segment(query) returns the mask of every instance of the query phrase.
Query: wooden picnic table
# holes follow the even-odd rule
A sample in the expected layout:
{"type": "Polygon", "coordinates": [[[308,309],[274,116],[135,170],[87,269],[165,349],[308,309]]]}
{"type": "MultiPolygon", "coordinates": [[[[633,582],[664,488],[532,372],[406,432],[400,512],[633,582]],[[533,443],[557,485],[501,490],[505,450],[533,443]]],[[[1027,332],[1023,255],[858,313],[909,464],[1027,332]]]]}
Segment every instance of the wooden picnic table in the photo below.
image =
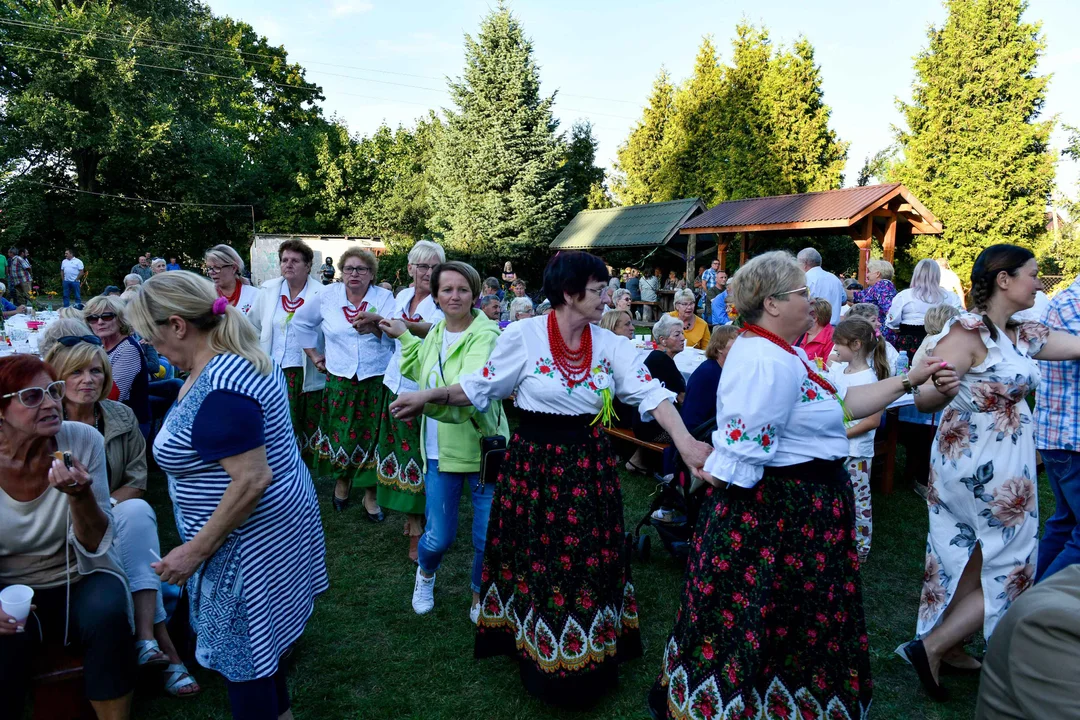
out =
{"type": "Polygon", "coordinates": [[[674,311],[674,296],[677,291],[669,289],[661,289],[657,291],[658,299],[658,304],[662,313],[668,313],[674,311]]]}

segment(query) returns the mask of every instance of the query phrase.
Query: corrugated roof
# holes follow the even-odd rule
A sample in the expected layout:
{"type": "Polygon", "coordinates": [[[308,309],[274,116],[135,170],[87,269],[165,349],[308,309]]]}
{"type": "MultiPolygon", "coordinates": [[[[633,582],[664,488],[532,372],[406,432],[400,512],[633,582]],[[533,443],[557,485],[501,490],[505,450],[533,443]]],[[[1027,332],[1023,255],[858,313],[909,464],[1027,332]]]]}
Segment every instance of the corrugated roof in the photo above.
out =
{"type": "Polygon", "coordinates": [[[678,231],[681,226],[696,213],[704,211],[704,206],[700,200],[693,198],[664,202],[605,209],[582,211],[564,228],[549,246],[554,249],[589,249],[660,246],[666,244],[678,231]]]}
{"type": "Polygon", "coordinates": [[[683,224],[681,229],[742,227],[799,223],[819,223],[828,227],[834,220],[837,227],[847,226],[845,221],[854,217],[867,208],[874,205],[898,188],[900,184],[881,184],[875,185],[809,193],[738,200],[721,203],[683,224]]]}

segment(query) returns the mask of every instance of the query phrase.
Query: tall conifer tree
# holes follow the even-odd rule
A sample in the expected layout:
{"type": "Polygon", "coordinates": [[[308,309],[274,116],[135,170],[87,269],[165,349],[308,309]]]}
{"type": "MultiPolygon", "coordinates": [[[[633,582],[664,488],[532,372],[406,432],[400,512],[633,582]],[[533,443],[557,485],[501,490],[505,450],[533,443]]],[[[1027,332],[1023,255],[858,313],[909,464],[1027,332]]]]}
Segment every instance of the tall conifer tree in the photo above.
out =
{"type": "Polygon", "coordinates": [[[654,82],[648,105],[643,110],[642,118],[631,132],[626,141],[618,148],[613,185],[614,194],[623,206],[653,202],[661,199],[659,175],[662,159],[662,145],[667,127],[674,113],[674,88],[667,70],[662,68],[654,82]]]}
{"type": "Polygon", "coordinates": [[[439,138],[431,178],[432,223],[452,249],[494,260],[538,261],[547,251],[547,246],[559,229],[567,213],[567,190],[559,169],[565,158],[565,147],[556,134],[558,124],[551,112],[553,97],[541,97],[539,72],[533,57],[533,47],[516,18],[502,4],[485,18],[476,37],[465,35],[465,69],[461,81],[448,84],[457,109],[447,110],[445,127],[439,138]]]}
{"type": "Polygon", "coordinates": [[[911,103],[899,103],[908,127],[897,134],[904,157],[895,174],[945,225],[944,237],[917,236],[910,250],[913,259],[945,255],[962,278],[968,275],[977,253],[989,244],[1003,242],[1029,244],[1043,230],[1046,204],[1054,181],[1054,160],[1048,148],[1053,121],[1037,121],[1044,102],[1048,77],[1036,75],[1037,60],[1045,47],[1039,23],[1021,22],[1026,3],[1019,0],[947,0],[948,16],[943,26],[929,30],[929,46],[917,56],[915,66],[917,77],[911,103]]]}

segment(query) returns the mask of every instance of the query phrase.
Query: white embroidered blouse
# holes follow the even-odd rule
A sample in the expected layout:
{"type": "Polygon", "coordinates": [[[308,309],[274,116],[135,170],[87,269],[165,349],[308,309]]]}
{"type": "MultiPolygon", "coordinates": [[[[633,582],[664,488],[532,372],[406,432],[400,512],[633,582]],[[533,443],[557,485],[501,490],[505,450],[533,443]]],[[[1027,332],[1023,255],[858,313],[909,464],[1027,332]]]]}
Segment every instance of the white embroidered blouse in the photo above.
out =
{"type": "Polygon", "coordinates": [[[717,429],[712,435],[713,451],[703,468],[715,478],[745,488],[753,487],[762,479],[764,467],[790,466],[816,459],[833,460],[847,456],[849,447],[840,403],[810,379],[804,362],[808,362],[804,350],[795,347],[798,358],[764,338],[739,336],[728,353],[719,387],[717,429]]]}
{"type": "MultiPolygon", "coordinates": [[[[409,308],[415,293],[415,288],[406,288],[400,292],[395,300],[395,307],[393,313],[390,317],[416,322],[419,315],[419,322],[434,324],[445,316],[434,302],[434,297],[430,294],[419,303],[413,316],[409,318],[409,308]]],[[[393,392],[399,395],[404,392],[416,391],[419,387],[416,382],[402,376],[400,370],[402,355],[401,344],[399,340],[394,340],[394,352],[385,372],[383,384],[393,392]]]]}
{"type": "Polygon", "coordinates": [[[335,283],[325,288],[313,302],[305,302],[296,313],[291,324],[301,347],[305,349],[315,348],[320,328],[325,340],[325,363],[327,372],[343,378],[365,379],[384,374],[394,349],[394,341],[385,335],[359,334],[345,317],[344,308],[354,311],[361,309],[387,317],[394,313],[394,298],[391,292],[372,284],[358,307],[347,300],[345,284],[335,283]]]}
{"type": "Polygon", "coordinates": [[[481,412],[486,411],[491,400],[500,400],[516,393],[515,406],[535,412],[568,415],[595,415],[602,409],[604,388],[624,403],[637,406],[643,420],[652,420],[651,412],[664,400],[674,401],[675,393],[665,390],[641,362],[642,356],[628,339],[592,324],[592,371],[584,381],[571,386],[553,364],[547,328],[547,315],[513,322],[501,335],[486,365],[480,370],[460,378],[461,387],[474,406],[481,412]]]}

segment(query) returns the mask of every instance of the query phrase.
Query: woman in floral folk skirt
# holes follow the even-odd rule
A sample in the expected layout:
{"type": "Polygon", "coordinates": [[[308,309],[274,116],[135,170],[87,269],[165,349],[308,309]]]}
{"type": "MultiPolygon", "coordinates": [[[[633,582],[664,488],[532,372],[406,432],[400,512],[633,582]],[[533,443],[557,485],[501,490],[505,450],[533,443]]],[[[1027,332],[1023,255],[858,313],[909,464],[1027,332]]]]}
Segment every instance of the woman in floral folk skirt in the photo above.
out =
{"type": "Polygon", "coordinates": [[[927,501],[930,514],[925,569],[915,639],[896,650],[914,666],[927,693],[941,701],[948,695],[938,681],[941,664],[976,671],[980,662],[963,651],[966,639],[980,629],[987,641],[1012,602],[1033,583],[1038,541],[1037,473],[1033,426],[1026,396],[1039,383],[1037,360],[1074,360],[1080,358],[1080,339],[1034,322],[1014,323],[1009,318],[1033,305],[1036,292],[1041,289],[1036,260],[1029,250],[1007,244],[987,247],[976,260],[971,274],[973,313],[952,318],[941,333],[926,340],[928,350],[954,364],[962,380],[955,398],[928,388],[915,402],[923,413],[944,410],[932,448],[927,501]]]}
{"type": "Polygon", "coordinates": [[[638,361],[639,354],[628,340],[596,326],[603,309],[601,297],[609,277],[603,261],[584,252],[561,252],[547,264],[543,287],[554,309],[549,315],[512,323],[498,341],[487,365],[448,388],[443,404],[473,405],[480,411],[515,392],[520,417],[494,490],[481,582],[481,609],[475,645],[476,658],[505,654],[517,659],[526,690],[552,704],[588,705],[616,684],[619,663],[641,655],[637,605],[625,550],[622,500],[613,451],[600,426],[615,397],[637,406],[644,417],[654,416],[670,435],[690,467],[700,467],[710,448],[690,437],[671,402],[673,394],[662,387],[638,361]]]}
{"type": "MultiPolygon", "coordinates": [[[[776,717],[827,720],[863,718],[871,701],[869,649],[862,604],[858,556],[856,550],[854,495],[841,461],[849,452],[842,407],[833,384],[819,375],[802,350],[791,346],[811,325],[813,317],[805,275],[790,254],[775,252],[758,256],[741,268],[728,286],[729,300],[747,323],[728,354],[719,388],[721,408],[711,454],[703,468],[712,484],[691,547],[682,602],[665,651],[660,676],[648,696],[648,708],[655,718],[741,718],[776,717]]],[[[871,415],[930,377],[929,363],[907,375],[847,389],[843,401],[854,418],[871,415]]]]}
{"type": "MultiPolygon", "coordinates": [[[[400,393],[417,390],[417,383],[401,373],[402,343],[394,339],[395,350],[384,375],[379,435],[375,451],[375,465],[378,482],[377,497],[379,506],[407,514],[403,533],[410,538],[408,556],[415,562],[418,556],[418,541],[424,530],[425,494],[420,419],[399,420],[389,412],[390,405],[400,393]]],[[[424,338],[433,324],[443,317],[431,291],[432,270],[446,259],[443,248],[435,242],[421,240],[415,244],[408,256],[408,271],[414,286],[402,290],[395,300],[395,308],[388,317],[400,319],[413,337],[424,338]]]]}
{"type": "Polygon", "coordinates": [[[383,335],[377,323],[394,310],[394,296],[374,283],[378,262],[373,254],[358,247],[350,247],[338,258],[343,281],[324,288],[315,302],[306,303],[298,309],[292,321],[299,343],[319,371],[327,373],[327,381],[320,405],[319,457],[315,470],[316,476],[331,476],[336,479],[333,500],[335,509],[344,510],[352,487],[363,488],[365,509],[368,519],[381,523],[384,515],[376,500],[375,445],[379,431],[379,419],[382,408],[382,377],[393,352],[393,341],[383,335]],[[325,342],[325,355],[317,349],[320,334],[325,342]]]}

